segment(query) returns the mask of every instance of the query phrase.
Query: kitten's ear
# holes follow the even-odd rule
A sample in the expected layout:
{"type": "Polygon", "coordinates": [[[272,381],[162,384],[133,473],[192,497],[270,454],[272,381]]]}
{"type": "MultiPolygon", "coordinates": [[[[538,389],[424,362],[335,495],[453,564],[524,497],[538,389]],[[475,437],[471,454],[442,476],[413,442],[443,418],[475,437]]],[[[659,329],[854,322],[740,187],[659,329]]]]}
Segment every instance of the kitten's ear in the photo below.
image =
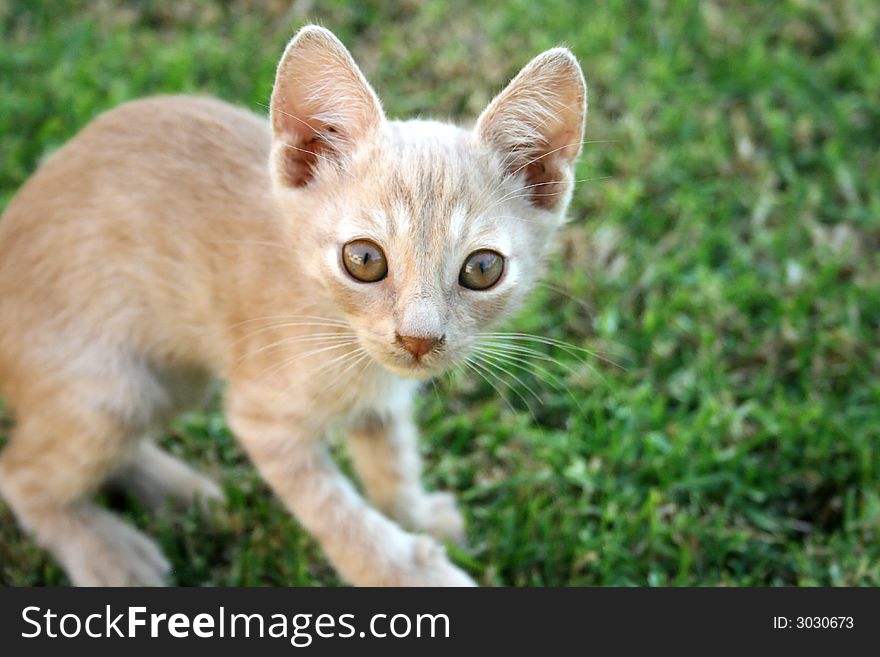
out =
{"type": "Polygon", "coordinates": [[[321,164],[329,160],[339,162],[354,146],[357,141],[366,138],[379,127],[384,118],[379,100],[346,48],[329,30],[316,26],[306,26],[300,30],[288,45],[278,66],[270,106],[270,118],[275,141],[273,149],[274,167],[278,182],[286,186],[301,187],[310,182],[321,164]]]}
{"type": "Polygon", "coordinates": [[[554,48],[543,53],[528,63],[498,96],[491,102],[478,119],[476,130],[481,139],[501,153],[507,175],[521,174],[528,185],[530,202],[538,208],[555,210],[572,185],[572,167],[580,152],[587,106],[586,85],[580,66],[571,52],[565,48],[554,48]]]}

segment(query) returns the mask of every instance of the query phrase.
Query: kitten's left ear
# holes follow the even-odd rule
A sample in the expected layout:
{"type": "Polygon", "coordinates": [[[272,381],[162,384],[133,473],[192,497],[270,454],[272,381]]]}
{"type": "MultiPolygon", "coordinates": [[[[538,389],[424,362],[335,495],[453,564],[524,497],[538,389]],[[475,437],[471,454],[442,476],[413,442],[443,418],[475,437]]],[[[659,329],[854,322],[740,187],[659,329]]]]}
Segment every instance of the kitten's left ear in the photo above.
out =
{"type": "Polygon", "coordinates": [[[301,29],[289,43],[278,66],[270,106],[270,119],[274,135],[273,164],[277,180],[285,186],[303,187],[313,179],[321,166],[328,161],[337,161],[345,157],[358,141],[369,137],[381,124],[384,118],[379,100],[348,51],[332,32],[322,27],[310,25],[301,29]]]}
{"type": "Polygon", "coordinates": [[[579,63],[567,48],[553,48],[534,58],[487,107],[478,119],[476,131],[481,139],[500,152],[508,175],[522,174],[529,191],[529,198],[533,205],[543,209],[556,210],[572,185],[572,167],[580,153],[587,107],[586,85],[579,63]]]}

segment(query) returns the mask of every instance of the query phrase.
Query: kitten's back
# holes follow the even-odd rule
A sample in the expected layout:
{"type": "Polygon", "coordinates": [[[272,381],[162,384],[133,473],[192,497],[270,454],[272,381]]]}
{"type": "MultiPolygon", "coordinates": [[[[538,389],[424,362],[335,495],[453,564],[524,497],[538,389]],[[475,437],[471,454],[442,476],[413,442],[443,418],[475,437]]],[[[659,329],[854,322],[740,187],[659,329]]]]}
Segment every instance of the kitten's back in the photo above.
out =
{"type": "Polygon", "coordinates": [[[199,361],[199,348],[210,343],[205,333],[222,281],[224,243],[258,239],[273,211],[266,168],[271,137],[266,122],[251,113],[213,99],[169,95],[131,102],[102,114],[47,161],[13,198],[0,220],[0,372],[0,388],[9,389],[13,367],[13,362],[32,355],[43,333],[48,343],[57,343],[57,335],[70,335],[71,342],[118,339],[142,350],[148,358],[152,349],[176,352],[199,361]]]}

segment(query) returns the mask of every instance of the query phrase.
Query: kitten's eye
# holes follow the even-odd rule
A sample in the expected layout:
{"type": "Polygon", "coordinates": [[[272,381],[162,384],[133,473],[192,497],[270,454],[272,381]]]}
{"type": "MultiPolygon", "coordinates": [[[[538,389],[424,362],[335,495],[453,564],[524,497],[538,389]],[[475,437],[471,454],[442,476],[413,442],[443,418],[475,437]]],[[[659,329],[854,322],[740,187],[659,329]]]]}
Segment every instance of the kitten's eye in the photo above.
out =
{"type": "Polygon", "coordinates": [[[360,282],[376,282],[385,278],[388,271],[387,262],[383,251],[377,244],[369,240],[359,239],[345,244],[342,254],[344,267],[351,276],[360,282]]]}
{"type": "Polygon", "coordinates": [[[489,250],[478,250],[468,256],[459,274],[459,283],[464,287],[474,290],[484,290],[493,286],[500,278],[504,269],[504,258],[496,252],[489,250]]]}

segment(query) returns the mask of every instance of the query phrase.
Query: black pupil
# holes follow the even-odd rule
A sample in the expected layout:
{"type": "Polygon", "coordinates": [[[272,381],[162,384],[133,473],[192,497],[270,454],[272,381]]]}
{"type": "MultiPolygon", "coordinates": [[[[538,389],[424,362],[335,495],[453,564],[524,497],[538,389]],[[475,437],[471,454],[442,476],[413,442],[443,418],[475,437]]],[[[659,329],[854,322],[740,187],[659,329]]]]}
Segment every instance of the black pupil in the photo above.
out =
{"type": "Polygon", "coordinates": [[[363,265],[367,265],[370,259],[370,252],[365,250],[362,257],[362,261],[363,265]]]}
{"type": "Polygon", "coordinates": [[[475,264],[479,269],[479,276],[485,277],[487,271],[489,271],[493,266],[495,262],[495,257],[491,254],[480,254],[475,259],[475,264]]]}

